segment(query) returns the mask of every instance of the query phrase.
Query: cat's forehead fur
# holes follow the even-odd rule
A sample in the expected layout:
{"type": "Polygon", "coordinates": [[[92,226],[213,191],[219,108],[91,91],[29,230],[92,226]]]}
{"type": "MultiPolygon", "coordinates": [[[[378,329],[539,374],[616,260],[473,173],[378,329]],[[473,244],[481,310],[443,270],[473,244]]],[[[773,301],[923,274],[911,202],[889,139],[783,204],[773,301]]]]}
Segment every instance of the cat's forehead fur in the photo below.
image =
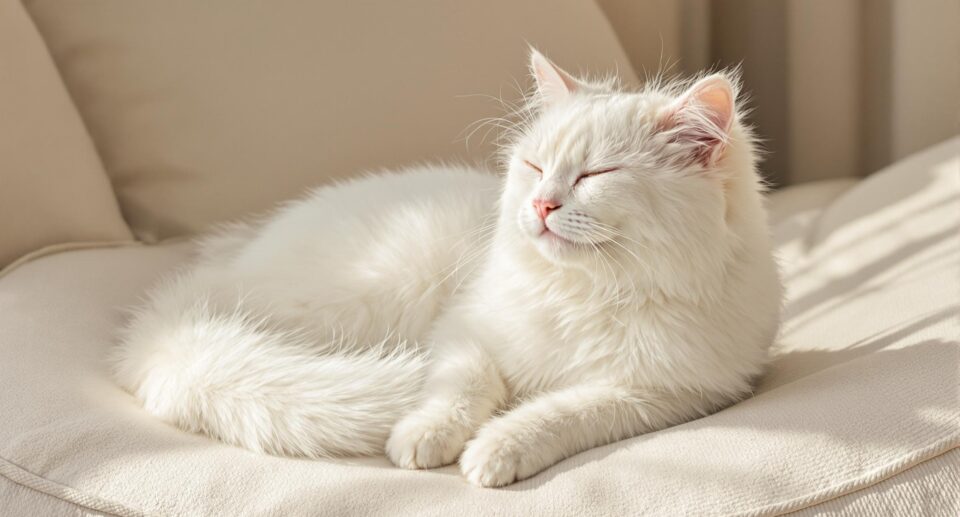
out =
{"type": "Polygon", "coordinates": [[[676,141],[664,127],[664,123],[696,86],[711,78],[724,84],[732,100],[731,125],[738,126],[740,135],[752,140],[750,129],[740,124],[745,112],[740,94],[740,73],[739,68],[710,73],[705,73],[685,79],[667,80],[660,76],[652,78],[639,88],[625,87],[616,76],[586,79],[571,78],[577,86],[564,98],[551,102],[535,89],[527,95],[520,111],[522,121],[502,148],[507,164],[518,154],[530,153],[543,160],[572,161],[586,167],[600,167],[617,158],[625,165],[643,166],[654,160],[664,167],[678,169],[676,161],[678,146],[670,145],[676,141]]]}
{"type": "Polygon", "coordinates": [[[658,118],[674,98],[660,91],[630,92],[612,90],[604,92],[589,91],[575,94],[565,101],[540,108],[539,116],[526,130],[518,143],[518,149],[530,153],[547,162],[547,166],[564,164],[551,162],[572,161],[587,167],[600,167],[612,159],[639,160],[645,153],[652,151],[655,143],[650,140],[656,132],[658,118]]]}

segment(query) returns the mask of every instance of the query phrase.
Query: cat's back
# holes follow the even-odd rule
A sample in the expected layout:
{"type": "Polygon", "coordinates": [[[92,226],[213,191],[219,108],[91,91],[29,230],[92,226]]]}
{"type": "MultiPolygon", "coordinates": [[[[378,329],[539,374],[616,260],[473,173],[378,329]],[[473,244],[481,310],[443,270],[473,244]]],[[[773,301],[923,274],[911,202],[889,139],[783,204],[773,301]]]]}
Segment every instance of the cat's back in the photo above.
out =
{"type": "Polygon", "coordinates": [[[263,254],[276,254],[275,258],[290,257],[290,251],[320,251],[324,255],[331,255],[337,250],[348,251],[351,242],[364,249],[382,248],[394,241],[429,241],[438,232],[459,230],[462,224],[473,222],[478,216],[485,217],[492,211],[499,191],[499,180],[495,175],[481,169],[459,166],[434,165],[368,174],[353,179],[316,188],[303,197],[286,203],[266,219],[237,257],[238,263],[254,262],[263,254]],[[427,230],[428,234],[413,234],[416,229],[427,230]]]}
{"type": "Polygon", "coordinates": [[[271,316],[289,323],[323,329],[336,328],[359,340],[382,338],[385,332],[415,340],[424,330],[445,298],[481,258],[488,226],[492,226],[500,184],[498,176],[477,168],[437,165],[373,174],[316,189],[303,198],[284,205],[262,224],[225,267],[246,286],[252,304],[262,299],[271,316]]]}

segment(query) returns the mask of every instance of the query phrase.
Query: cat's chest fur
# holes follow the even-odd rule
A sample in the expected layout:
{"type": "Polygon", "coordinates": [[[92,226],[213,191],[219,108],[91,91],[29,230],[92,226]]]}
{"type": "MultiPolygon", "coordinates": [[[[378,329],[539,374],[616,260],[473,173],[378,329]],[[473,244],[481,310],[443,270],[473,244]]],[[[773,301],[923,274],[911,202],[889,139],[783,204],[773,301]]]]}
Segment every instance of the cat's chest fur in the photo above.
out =
{"type": "MultiPolygon", "coordinates": [[[[491,345],[495,349],[500,369],[512,391],[520,394],[543,391],[591,381],[604,382],[635,377],[636,365],[629,358],[635,354],[637,346],[637,333],[632,329],[632,325],[622,326],[611,321],[612,327],[602,332],[587,325],[563,323],[554,318],[516,314],[516,318],[525,318],[523,322],[516,321],[510,326],[516,330],[509,337],[504,336],[491,345]]],[[[598,320],[606,319],[593,316],[598,320]]]]}
{"type": "Polygon", "coordinates": [[[530,285],[531,279],[515,278],[480,289],[472,317],[486,323],[478,325],[479,338],[492,353],[505,380],[513,392],[520,395],[589,382],[646,385],[666,382],[664,365],[658,362],[663,353],[660,337],[670,332],[658,319],[658,308],[652,306],[640,295],[601,291],[588,284],[564,283],[556,280],[550,285],[530,285]]]}

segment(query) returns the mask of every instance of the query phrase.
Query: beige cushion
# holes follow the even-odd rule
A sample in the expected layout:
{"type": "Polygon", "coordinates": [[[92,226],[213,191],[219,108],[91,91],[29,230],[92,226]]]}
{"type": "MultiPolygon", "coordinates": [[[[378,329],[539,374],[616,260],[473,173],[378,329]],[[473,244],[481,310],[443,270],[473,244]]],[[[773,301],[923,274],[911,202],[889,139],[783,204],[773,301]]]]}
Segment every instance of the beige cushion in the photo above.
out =
{"type": "Polygon", "coordinates": [[[540,0],[358,2],[294,1],[251,2],[174,0],[158,2],[29,0],[27,4],[46,40],[102,154],[125,214],[138,235],[147,240],[194,232],[213,222],[264,209],[301,193],[304,187],[372,168],[403,165],[435,158],[481,160],[491,155],[492,146],[480,144],[486,127],[474,134],[468,149],[463,140],[477,120],[503,113],[491,96],[516,97],[516,83],[527,85],[527,41],[574,70],[611,71],[618,67],[626,77],[633,77],[628,61],[601,11],[593,3],[576,0],[550,1],[548,11],[540,0]]]}
{"type": "Polygon", "coordinates": [[[957,178],[959,138],[874,175],[817,208],[799,231],[782,232],[790,218],[776,226],[781,249],[797,248],[783,264],[789,290],[786,325],[772,368],[754,397],[717,414],[676,427],[585,452],[530,479],[498,491],[469,486],[452,467],[419,473],[394,468],[383,458],[306,461],[258,455],[179,431],[152,418],[109,379],[104,358],[124,317],[120,309],[135,302],[147,286],[186,260],[188,244],[78,251],[49,256],[21,266],[0,280],[0,453],[0,495],[22,514],[51,512],[67,503],[119,515],[138,513],[209,515],[266,514],[491,515],[770,514],[824,505],[825,511],[840,513],[898,507],[906,496],[923,500],[933,514],[957,515],[960,498],[954,449],[960,446],[958,280],[960,276],[957,205],[960,194],[957,178]]]}
{"type": "Polygon", "coordinates": [[[131,239],[130,233],[121,217],[109,183],[92,143],[32,22],[18,0],[0,0],[0,269],[22,255],[46,245],[79,241],[105,241],[131,239]]]}
{"type": "Polygon", "coordinates": [[[771,224],[776,226],[789,219],[804,214],[815,216],[841,194],[858,183],[859,179],[851,177],[838,178],[802,183],[770,193],[767,204],[771,224]]]}
{"type": "Polygon", "coordinates": [[[816,516],[820,517],[845,515],[869,517],[884,516],[931,516],[954,517],[960,515],[960,449],[954,448],[948,452],[918,464],[864,489],[849,493],[806,508],[791,517],[816,516]]]}

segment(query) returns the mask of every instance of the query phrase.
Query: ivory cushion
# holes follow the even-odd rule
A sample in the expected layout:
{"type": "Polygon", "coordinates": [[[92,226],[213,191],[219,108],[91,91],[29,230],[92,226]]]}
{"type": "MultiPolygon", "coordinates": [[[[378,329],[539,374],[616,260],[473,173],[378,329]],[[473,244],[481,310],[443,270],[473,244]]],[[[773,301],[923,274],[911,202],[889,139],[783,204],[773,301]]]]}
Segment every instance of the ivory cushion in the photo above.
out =
{"type": "MultiPolygon", "coordinates": [[[[904,161],[841,192],[807,199],[806,209],[781,219],[775,228],[788,289],[785,327],[770,370],[754,397],[703,419],[581,453],[534,477],[501,490],[469,486],[453,467],[421,472],[393,468],[385,458],[305,461],[260,455],[177,430],[151,417],[110,380],[104,358],[125,318],[121,309],[135,303],[148,286],[186,261],[191,251],[187,244],[76,251],[45,257],[21,266],[0,279],[0,505],[22,515],[98,512],[120,515],[690,515],[773,515],[795,510],[840,514],[960,515],[960,380],[958,224],[960,137],[904,161]]],[[[773,195],[771,204],[790,194],[773,195]]]]}

